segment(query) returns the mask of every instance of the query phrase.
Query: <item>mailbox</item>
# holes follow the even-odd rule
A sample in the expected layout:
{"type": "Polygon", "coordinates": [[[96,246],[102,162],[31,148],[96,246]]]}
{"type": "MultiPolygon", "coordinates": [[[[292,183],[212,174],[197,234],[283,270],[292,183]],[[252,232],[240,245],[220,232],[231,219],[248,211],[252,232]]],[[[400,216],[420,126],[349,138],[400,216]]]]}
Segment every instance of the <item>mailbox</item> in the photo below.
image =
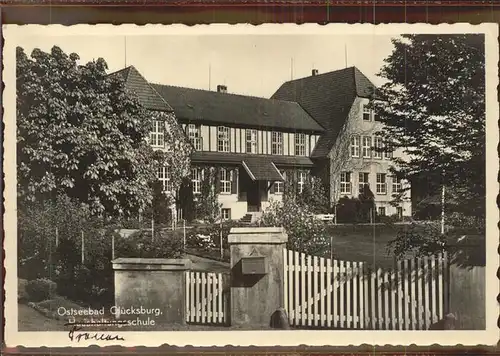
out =
{"type": "Polygon", "coordinates": [[[262,275],[267,274],[267,268],[264,257],[256,256],[251,256],[247,257],[243,257],[241,260],[241,270],[243,275],[262,275]]]}

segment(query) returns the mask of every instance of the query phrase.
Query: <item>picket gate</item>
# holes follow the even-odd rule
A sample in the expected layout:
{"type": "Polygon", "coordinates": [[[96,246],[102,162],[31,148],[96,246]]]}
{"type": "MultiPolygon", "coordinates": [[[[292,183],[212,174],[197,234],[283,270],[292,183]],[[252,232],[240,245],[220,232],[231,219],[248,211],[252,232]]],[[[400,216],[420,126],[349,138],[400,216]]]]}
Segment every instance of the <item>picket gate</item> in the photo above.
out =
{"type": "Polygon", "coordinates": [[[447,282],[447,254],[439,254],[435,256],[398,261],[392,270],[370,270],[364,262],[338,260],[308,255],[299,252],[284,249],[284,303],[291,325],[298,327],[349,329],[394,330],[426,330],[434,323],[442,319],[446,309],[447,282]]]}
{"type": "Polygon", "coordinates": [[[223,273],[217,273],[193,271],[186,271],[186,299],[185,303],[186,307],[186,321],[190,323],[203,324],[225,324],[227,320],[227,295],[224,290],[226,280],[223,273]]]}

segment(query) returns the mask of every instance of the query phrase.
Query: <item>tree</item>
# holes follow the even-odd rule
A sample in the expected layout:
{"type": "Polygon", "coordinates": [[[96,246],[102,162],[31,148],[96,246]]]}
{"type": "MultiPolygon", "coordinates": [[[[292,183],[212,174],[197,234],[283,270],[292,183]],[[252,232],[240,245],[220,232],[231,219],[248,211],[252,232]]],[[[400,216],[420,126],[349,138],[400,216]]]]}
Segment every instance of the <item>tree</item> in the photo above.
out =
{"type": "Polygon", "coordinates": [[[484,35],[469,34],[465,35],[404,35],[393,40],[394,50],[387,58],[379,74],[386,82],[376,94],[376,99],[373,103],[379,118],[385,125],[381,133],[384,137],[387,150],[402,150],[404,157],[395,159],[397,167],[394,172],[398,177],[414,181],[425,179],[425,190],[431,194],[438,194],[443,185],[447,186],[447,191],[458,203],[455,209],[469,215],[484,217],[485,207],[485,64],[484,35]]]}
{"type": "Polygon", "coordinates": [[[139,103],[138,99],[126,91],[123,81],[117,76],[106,75],[107,63],[101,58],[83,65],[78,63],[78,54],[66,54],[56,45],[48,54],[36,48],[29,58],[21,47],[17,47],[17,129],[18,195],[20,204],[54,198],[61,194],[88,206],[92,214],[111,215],[136,213],[152,202],[152,192],[148,183],[155,179],[157,163],[153,158],[152,150],[146,141],[152,125],[152,118],[139,103]]]}

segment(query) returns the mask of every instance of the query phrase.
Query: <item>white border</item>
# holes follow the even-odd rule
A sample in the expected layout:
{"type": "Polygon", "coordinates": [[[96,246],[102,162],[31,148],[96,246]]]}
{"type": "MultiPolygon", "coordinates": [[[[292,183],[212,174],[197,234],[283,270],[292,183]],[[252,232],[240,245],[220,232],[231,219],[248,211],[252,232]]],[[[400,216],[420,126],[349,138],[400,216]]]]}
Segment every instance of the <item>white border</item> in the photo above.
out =
{"type": "Polygon", "coordinates": [[[485,33],[486,59],[486,125],[487,139],[486,160],[487,221],[486,312],[486,331],[294,331],[225,331],[119,332],[125,339],[120,346],[158,346],[165,344],[180,346],[278,346],[290,346],[307,345],[311,346],[382,345],[436,345],[495,345],[500,338],[496,323],[500,310],[496,300],[499,289],[499,282],[496,277],[499,258],[497,254],[499,214],[495,199],[499,191],[499,185],[496,180],[499,164],[496,148],[499,141],[499,132],[497,124],[499,109],[497,100],[498,70],[498,24],[471,25],[467,24],[442,24],[438,25],[416,24],[393,24],[381,25],[359,24],[332,24],[323,26],[315,24],[296,25],[292,24],[239,25],[214,24],[189,27],[184,25],[148,25],[144,26],[130,25],[78,25],[74,26],[50,25],[4,25],[4,66],[3,79],[5,86],[3,98],[5,131],[4,137],[5,211],[5,261],[6,273],[5,286],[6,300],[4,309],[6,322],[5,333],[7,346],[47,347],[85,346],[94,345],[107,346],[116,345],[118,342],[86,342],[72,343],[65,332],[18,332],[17,307],[17,268],[16,253],[17,249],[16,198],[16,129],[15,125],[16,101],[15,53],[16,38],[35,34],[39,36],[104,35],[136,36],[151,35],[272,35],[309,34],[327,35],[340,34],[388,35],[406,33],[485,33]]]}

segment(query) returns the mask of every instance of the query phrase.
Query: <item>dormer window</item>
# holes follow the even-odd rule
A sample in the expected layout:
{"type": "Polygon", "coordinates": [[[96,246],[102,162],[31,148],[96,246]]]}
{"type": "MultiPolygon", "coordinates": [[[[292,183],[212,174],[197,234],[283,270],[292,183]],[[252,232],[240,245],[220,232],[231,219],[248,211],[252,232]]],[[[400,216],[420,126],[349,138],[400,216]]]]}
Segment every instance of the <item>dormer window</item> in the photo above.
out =
{"type": "Polygon", "coordinates": [[[229,127],[222,126],[218,126],[218,143],[217,147],[219,152],[229,152],[230,143],[229,140],[229,127]]]}
{"type": "Polygon", "coordinates": [[[272,142],[271,146],[272,154],[275,155],[282,155],[283,153],[283,133],[274,131],[272,133],[272,142]]]}
{"type": "Polygon", "coordinates": [[[163,147],[164,145],[164,140],[165,122],[161,120],[154,120],[153,123],[152,131],[150,133],[150,143],[152,146],[159,147],[163,147]]]}
{"type": "Polygon", "coordinates": [[[190,123],[187,127],[187,131],[188,137],[195,150],[200,151],[202,146],[201,135],[201,130],[199,125],[191,124],[190,123]]]}
{"type": "Polygon", "coordinates": [[[295,155],[298,156],[305,156],[306,154],[306,135],[303,133],[296,133],[295,136],[295,155]]]}

